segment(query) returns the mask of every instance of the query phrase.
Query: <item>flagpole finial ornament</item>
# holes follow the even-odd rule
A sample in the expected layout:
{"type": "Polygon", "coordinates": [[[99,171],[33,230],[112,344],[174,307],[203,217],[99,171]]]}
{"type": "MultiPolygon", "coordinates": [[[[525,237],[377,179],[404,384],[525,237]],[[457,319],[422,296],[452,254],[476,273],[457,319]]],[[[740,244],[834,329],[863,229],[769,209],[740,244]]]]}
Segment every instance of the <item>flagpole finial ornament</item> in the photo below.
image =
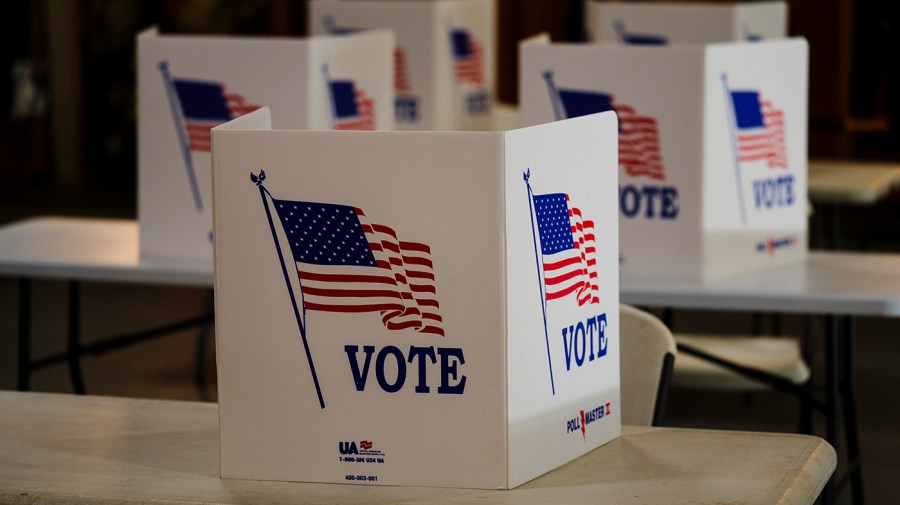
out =
{"type": "Polygon", "coordinates": [[[264,181],[266,177],[264,170],[260,170],[260,172],[258,176],[254,174],[251,171],[250,176],[250,178],[252,182],[256,184],[257,187],[261,186],[264,181]]]}
{"type": "Polygon", "coordinates": [[[526,170],[528,171],[523,172],[523,178],[526,183],[529,182],[530,176],[530,167],[526,170]]]}
{"type": "Polygon", "coordinates": [[[157,65],[159,70],[163,71],[167,71],[168,69],[168,60],[160,60],[157,65]]]}

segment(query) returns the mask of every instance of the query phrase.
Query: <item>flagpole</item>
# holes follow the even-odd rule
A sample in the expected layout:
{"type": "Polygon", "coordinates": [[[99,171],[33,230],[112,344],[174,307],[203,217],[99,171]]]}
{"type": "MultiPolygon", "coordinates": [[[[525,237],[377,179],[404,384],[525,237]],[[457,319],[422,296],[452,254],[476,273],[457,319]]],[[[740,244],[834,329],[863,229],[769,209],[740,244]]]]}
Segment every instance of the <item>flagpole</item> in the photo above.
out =
{"type": "Polygon", "coordinates": [[[188,140],[186,134],[186,125],[178,105],[180,103],[174,83],[168,70],[168,62],[163,60],[158,63],[158,68],[161,71],[168,100],[175,125],[176,133],[180,144],[191,189],[197,211],[201,212],[203,209],[202,201],[193,165],[192,157],[188,140]]]}
{"type": "Polygon", "coordinates": [[[537,245],[537,235],[535,229],[535,224],[533,204],[533,195],[529,180],[530,178],[530,167],[527,172],[523,173],[523,179],[525,180],[528,194],[530,217],[533,236],[533,240],[541,303],[543,318],[544,328],[550,378],[552,394],[555,395],[555,387],[550,350],[549,338],[546,309],[546,300],[543,289],[543,283],[537,245]]]}
{"type": "Polygon", "coordinates": [[[553,70],[546,70],[542,75],[547,84],[553,110],[556,120],[566,119],[562,108],[561,99],[559,92],[555,85],[553,77],[553,70]]]}
{"type": "MultiPolygon", "coordinates": [[[[265,211],[278,255],[286,285],[291,301],[295,317],[300,331],[301,337],[321,408],[324,409],[325,405],[311,353],[307,340],[304,322],[305,318],[301,316],[282,251],[266,196],[267,194],[271,200],[272,196],[262,184],[265,178],[265,174],[262,170],[259,176],[256,176],[251,173],[251,180],[258,186],[265,211]]],[[[305,317],[305,305],[303,300],[302,285],[301,286],[301,297],[300,304],[303,309],[303,314],[305,317]]]]}
{"type": "Polygon", "coordinates": [[[746,225],[747,220],[742,185],[742,181],[740,167],[740,156],[737,143],[736,133],[737,121],[733,98],[727,82],[727,74],[722,72],[721,79],[724,87],[726,100],[726,112],[729,117],[728,125],[729,127],[729,137],[734,157],[735,178],[736,182],[739,205],[741,216],[742,224],[746,225]]]}

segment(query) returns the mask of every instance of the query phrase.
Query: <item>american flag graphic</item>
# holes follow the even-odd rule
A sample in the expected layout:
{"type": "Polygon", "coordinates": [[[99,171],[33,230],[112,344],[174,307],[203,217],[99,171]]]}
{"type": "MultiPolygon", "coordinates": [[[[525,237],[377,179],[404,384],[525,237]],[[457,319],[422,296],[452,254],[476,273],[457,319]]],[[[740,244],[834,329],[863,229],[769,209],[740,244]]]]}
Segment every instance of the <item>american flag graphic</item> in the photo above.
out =
{"type": "Polygon", "coordinates": [[[764,99],[758,91],[730,91],[735,116],[738,158],[741,163],[765,160],[768,168],[787,168],[787,162],[785,138],[785,123],[783,110],[774,107],[771,101],[764,99]]]}
{"type": "Polygon", "coordinates": [[[650,116],[638,114],[633,106],[622,104],[616,104],[613,95],[608,93],[568,89],[560,89],[556,91],[567,119],[612,110],[616,112],[619,120],[619,164],[624,168],[627,175],[634,177],[646,177],[658,180],[665,180],[664,166],[662,162],[658,124],[656,119],[650,116]]]}
{"type": "Polygon", "coordinates": [[[334,121],[334,129],[339,130],[376,130],[374,98],[368,97],[362,89],[358,89],[352,80],[330,80],[329,85],[333,107],[334,121]]]}
{"type": "Polygon", "coordinates": [[[378,312],[385,327],[391,330],[412,329],[421,333],[444,335],[437,297],[430,248],[424,244],[399,240],[396,232],[388,226],[369,222],[362,209],[344,205],[272,199],[273,204],[290,246],[300,280],[306,310],[345,313],[378,312]]]}
{"type": "Polygon", "coordinates": [[[176,92],[183,117],[190,151],[209,152],[211,148],[211,128],[258,109],[261,105],[249,104],[242,95],[228,92],[222,83],[208,81],[174,78],[172,83],[176,92]]]}
{"type": "Polygon", "coordinates": [[[561,299],[571,295],[575,297],[579,306],[587,304],[599,304],[599,298],[594,221],[583,219],[580,209],[571,205],[568,195],[564,193],[533,195],[536,220],[542,257],[546,301],[561,299]]]}
{"type": "Polygon", "coordinates": [[[479,87],[484,86],[484,58],[482,45],[468,30],[462,29],[453,29],[450,34],[455,75],[457,82],[461,84],[472,84],[479,87]]]}

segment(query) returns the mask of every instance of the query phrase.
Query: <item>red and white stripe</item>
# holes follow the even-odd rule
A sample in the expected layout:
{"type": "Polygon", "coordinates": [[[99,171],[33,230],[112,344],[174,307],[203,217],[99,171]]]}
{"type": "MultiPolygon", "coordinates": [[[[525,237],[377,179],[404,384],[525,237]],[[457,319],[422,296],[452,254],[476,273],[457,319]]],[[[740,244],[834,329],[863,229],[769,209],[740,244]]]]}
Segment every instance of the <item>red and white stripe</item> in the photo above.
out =
{"type": "MultiPolygon", "coordinates": [[[[189,120],[186,125],[189,146],[191,151],[204,152],[210,152],[211,148],[211,129],[223,123],[213,121],[189,120]]],[[[223,87],[223,95],[226,99],[226,103],[231,113],[231,118],[233,119],[257,110],[261,107],[260,105],[248,103],[243,95],[232,93],[226,93],[223,87]]]]}
{"type": "Polygon", "coordinates": [[[364,91],[356,89],[355,94],[357,109],[357,116],[353,118],[337,119],[335,126],[335,130],[376,130],[375,115],[375,104],[374,100],[366,95],[364,91]]]}
{"type": "Polygon", "coordinates": [[[787,161],[785,137],[785,123],[783,110],[775,108],[769,100],[765,100],[760,97],[764,127],[750,130],[738,130],[738,142],[739,160],[743,162],[766,161],[768,168],[787,168],[787,161]]]}
{"type": "Polygon", "coordinates": [[[665,180],[664,167],[662,161],[659,130],[656,119],[649,116],[638,115],[633,107],[626,105],[616,105],[615,110],[618,116],[621,127],[619,138],[619,163],[625,170],[627,175],[634,177],[640,176],[660,180],[665,180]]]}
{"type": "Polygon", "coordinates": [[[407,95],[412,93],[412,87],[409,72],[407,57],[405,50],[401,46],[396,46],[394,52],[394,83],[395,93],[399,95],[407,94],[407,95]]]}
{"type": "Polygon", "coordinates": [[[296,262],[301,281],[305,307],[309,310],[347,313],[380,312],[383,324],[390,330],[412,329],[421,333],[444,335],[436,292],[434,272],[429,247],[420,243],[400,241],[395,231],[386,226],[368,223],[362,210],[356,210],[378,267],[321,265],[296,262]]]}
{"type": "Polygon", "coordinates": [[[455,71],[457,82],[464,84],[472,84],[480,87],[484,85],[484,61],[482,45],[474,38],[470,38],[470,55],[466,57],[455,58],[455,71]]]}
{"type": "MultiPolygon", "coordinates": [[[[574,243],[574,248],[562,251],[544,259],[544,277],[546,289],[546,297],[547,301],[563,298],[574,293],[579,305],[599,303],[599,294],[596,252],[596,240],[593,220],[583,220],[580,209],[576,207],[569,207],[568,213],[572,228],[574,243]]],[[[568,203],[568,194],[566,198],[568,203]]]]}

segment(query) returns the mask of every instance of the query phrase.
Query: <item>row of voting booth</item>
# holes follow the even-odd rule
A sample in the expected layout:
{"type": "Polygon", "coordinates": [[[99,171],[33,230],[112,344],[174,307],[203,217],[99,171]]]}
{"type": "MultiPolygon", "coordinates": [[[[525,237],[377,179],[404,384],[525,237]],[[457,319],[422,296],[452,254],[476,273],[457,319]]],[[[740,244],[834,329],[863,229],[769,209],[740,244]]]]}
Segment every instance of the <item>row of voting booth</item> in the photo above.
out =
{"type": "Polygon", "coordinates": [[[139,214],[142,258],[154,261],[207,261],[214,257],[222,477],[388,485],[513,488],[582,455],[620,435],[618,288],[620,277],[707,280],[800,260],[806,252],[806,112],[808,48],[804,40],[785,38],[787,14],[784,2],[687,6],[587,2],[586,30],[596,44],[556,44],[544,35],[520,42],[519,85],[521,130],[492,131],[494,96],[493,8],[486,0],[382,1],[319,0],[310,3],[308,39],[169,36],[151,29],[139,35],[139,214]]]}

